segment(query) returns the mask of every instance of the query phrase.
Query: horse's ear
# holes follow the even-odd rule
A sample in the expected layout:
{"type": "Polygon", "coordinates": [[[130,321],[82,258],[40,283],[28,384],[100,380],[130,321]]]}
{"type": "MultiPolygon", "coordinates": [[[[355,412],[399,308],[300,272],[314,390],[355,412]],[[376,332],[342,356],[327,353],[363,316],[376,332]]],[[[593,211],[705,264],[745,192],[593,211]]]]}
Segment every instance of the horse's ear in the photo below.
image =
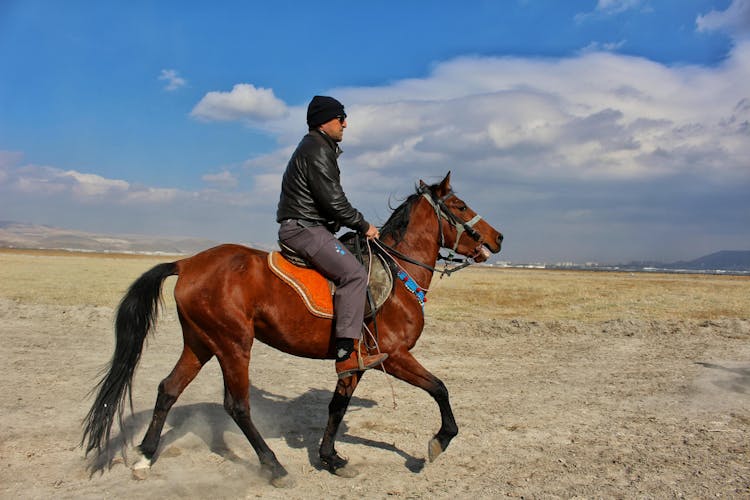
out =
{"type": "Polygon", "coordinates": [[[427,185],[424,181],[420,179],[419,182],[420,189],[426,188],[427,186],[427,185]]]}
{"type": "Polygon", "coordinates": [[[443,196],[449,192],[451,191],[450,180],[450,178],[451,172],[449,171],[446,176],[441,182],[438,188],[438,192],[439,196],[443,196]]]}

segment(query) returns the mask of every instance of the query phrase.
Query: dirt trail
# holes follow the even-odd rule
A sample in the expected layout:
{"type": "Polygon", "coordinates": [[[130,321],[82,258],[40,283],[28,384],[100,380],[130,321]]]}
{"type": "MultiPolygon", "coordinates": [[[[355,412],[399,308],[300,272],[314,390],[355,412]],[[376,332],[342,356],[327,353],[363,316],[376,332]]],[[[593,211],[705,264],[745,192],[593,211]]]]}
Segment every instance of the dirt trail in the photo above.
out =
{"type": "MultiPolygon", "coordinates": [[[[539,285],[528,281],[530,276],[498,273],[456,275],[451,283],[439,283],[427,306],[427,329],[414,351],[416,356],[448,386],[460,431],[448,450],[434,463],[426,463],[428,441],[439,425],[439,411],[428,395],[382,374],[369,373],[358,389],[342,429],[337,449],[362,470],[358,479],[341,479],[317,468],[317,451],[334,382],[331,363],[289,357],[256,343],[251,361],[252,411],[258,428],[296,480],[296,487],[277,491],[259,474],[258,460],[222,406],[222,382],[216,361],[208,364],[171,411],[151,475],[144,481],[133,480],[125,462],[117,460],[113,469],[91,476],[79,445],[80,423],[92,401],[86,395],[112,353],[112,311],[117,302],[108,305],[97,304],[97,272],[109,268],[107,294],[119,296],[130,281],[153,263],[66,257],[0,257],[0,498],[499,498],[504,497],[742,497],[750,496],[750,319],[741,311],[733,316],[691,318],[689,314],[665,314],[660,308],[650,320],[622,313],[608,319],[569,319],[530,312],[516,318],[488,317],[480,313],[487,303],[469,303],[460,310],[448,298],[475,279],[499,296],[539,285]],[[43,279],[28,278],[45,265],[57,270],[68,290],[59,296],[43,279]]],[[[150,338],[134,382],[134,414],[125,423],[139,442],[151,413],[158,383],[172,368],[181,348],[180,332],[173,307],[166,305],[155,336],[150,338]]],[[[562,284],[560,276],[539,272],[530,279],[562,284]]],[[[744,297],[750,289],[750,279],[731,284],[744,297]]],[[[611,277],[635,286],[631,276],[611,277]]],[[[565,278],[577,288],[576,272],[565,278]]]]}

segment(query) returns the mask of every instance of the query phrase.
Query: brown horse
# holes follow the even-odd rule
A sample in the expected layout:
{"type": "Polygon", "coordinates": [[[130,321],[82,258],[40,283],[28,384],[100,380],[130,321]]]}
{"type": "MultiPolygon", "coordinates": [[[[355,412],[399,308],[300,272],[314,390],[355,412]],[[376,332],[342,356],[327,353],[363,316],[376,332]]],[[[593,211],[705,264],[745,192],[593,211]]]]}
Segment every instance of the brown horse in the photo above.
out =
{"type": "MultiPolygon", "coordinates": [[[[272,484],[282,486],[289,481],[288,474],[252,423],[249,405],[249,363],[254,339],[287,353],[308,358],[335,359],[331,320],[311,316],[296,293],[269,270],[266,252],[237,245],[222,245],[176,262],[159,264],[145,273],[132,284],[118,308],[115,325],[116,347],[108,372],[97,385],[98,395],[84,422],[83,441],[87,454],[95,449],[100,459],[109,446],[111,428],[116,415],[122,430],[123,402],[129,396],[132,410],[132,378],[140,357],[145,337],[154,328],[164,278],[178,274],[174,293],[184,339],[183,351],[173,370],[159,385],[153,416],[139,449],[141,456],[140,467],[149,468],[158,447],[161,432],[170,408],[206,362],[216,355],[222,371],[225,387],[224,407],[246,436],[258,456],[262,468],[270,474],[272,484]]],[[[421,181],[417,191],[396,208],[382,229],[380,244],[387,248],[397,266],[424,290],[429,287],[442,246],[475,261],[485,261],[491,252],[499,253],[503,237],[452,192],[449,173],[440,184],[428,186],[421,181]]],[[[377,329],[379,350],[390,355],[383,365],[387,373],[428,392],[438,404],[442,421],[440,429],[429,442],[428,454],[431,461],[444,451],[458,431],[445,385],[418,362],[409,351],[416,343],[424,327],[423,305],[404,283],[397,281],[389,298],[377,314],[375,326],[370,319],[367,327],[377,329]]],[[[334,474],[347,475],[346,462],[334,449],[335,436],[362,372],[338,381],[329,408],[329,415],[319,451],[322,465],[334,474]]]]}

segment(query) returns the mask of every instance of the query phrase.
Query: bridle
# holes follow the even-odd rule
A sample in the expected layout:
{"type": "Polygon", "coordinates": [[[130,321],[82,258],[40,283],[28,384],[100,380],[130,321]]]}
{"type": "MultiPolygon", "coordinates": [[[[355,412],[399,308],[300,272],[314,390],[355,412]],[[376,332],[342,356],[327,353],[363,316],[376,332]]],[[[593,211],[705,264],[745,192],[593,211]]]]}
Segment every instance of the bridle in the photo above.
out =
{"type": "MultiPolygon", "coordinates": [[[[455,252],[458,246],[461,237],[464,231],[476,241],[481,241],[481,236],[473,227],[482,217],[477,215],[468,221],[463,221],[450,211],[445,202],[456,194],[451,190],[442,197],[436,197],[428,187],[423,185],[416,192],[425,197],[434,209],[439,222],[443,218],[457,231],[456,239],[453,247],[450,251],[455,252]]],[[[441,248],[445,248],[445,240],[442,225],[439,223],[440,243],[441,248]]]]}
{"type": "Polygon", "coordinates": [[[441,270],[411,258],[379,240],[375,242],[389,253],[418,266],[440,274],[448,276],[474,263],[469,257],[462,259],[453,257],[457,249],[461,236],[465,232],[476,241],[481,241],[481,236],[473,227],[482,217],[478,214],[468,221],[462,221],[447,208],[446,201],[456,194],[451,190],[441,197],[436,197],[427,185],[422,185],[417,189],[417,193],[425,198],[434,209],[438,222],[440,248],[446,248],[443,227],[440,219],[445,219],[456,231],[456,237],[455,242],[448,256],[438,253],[438,259],[446,262],[445,267],[441,270]],[[449,268],[449,263],[459,263],[455,267],[449,268]]]}

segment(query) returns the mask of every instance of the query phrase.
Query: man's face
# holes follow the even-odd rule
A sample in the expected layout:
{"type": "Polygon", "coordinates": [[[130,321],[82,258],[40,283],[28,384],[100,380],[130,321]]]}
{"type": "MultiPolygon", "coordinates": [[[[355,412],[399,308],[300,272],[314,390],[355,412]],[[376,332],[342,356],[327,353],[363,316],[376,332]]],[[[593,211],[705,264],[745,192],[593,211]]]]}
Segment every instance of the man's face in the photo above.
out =
{"type": "Polygon", "coordinates": [[[323,124],[319,127],[323,132],[335,141],[338,142],[342,141],[343,137],[343,132],[347,125],[345,116],[334,118],[327,122],[323,124]]]}

